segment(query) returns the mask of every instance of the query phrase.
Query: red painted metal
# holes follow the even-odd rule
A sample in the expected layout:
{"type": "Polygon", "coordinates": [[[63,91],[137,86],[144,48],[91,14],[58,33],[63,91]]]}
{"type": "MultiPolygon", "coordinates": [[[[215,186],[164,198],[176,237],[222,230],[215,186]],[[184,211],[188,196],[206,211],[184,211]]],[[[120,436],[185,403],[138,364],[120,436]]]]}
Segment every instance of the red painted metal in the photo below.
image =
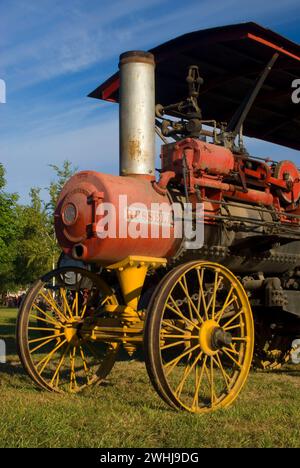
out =
{"type": "Polygon", "coordinates": [[[299,174],[298,170],[296,166],[292,161],[284,160],[277,164],[274,172],[275,180],[280,181],[283,188],[290,188],[289,192],[281,188],[277,189],[277,193],[279,197],[283,203],[288,204],[296,203],[300,198],[300,187],[299,174]]]}
{"type": "MultiPolygon", "coordinates": [[[[159,257],[168,257],[174,255],[181,240],[174,238],[174,228],[170,227],[170,238],[164,238],[162,231],[162,221],[157,211],[153,210],[152,203],[165,203],[165,211],[167,215],[170,204],[168,197],[162,195],[155,191],[149,178],[139,177],[122,177],[104,174],[92,171],[85,171],[77,174],[70,179],[65,186],[60,196],[55,214],[55,228],[59,244],[67,255],[73,256],[89,262],[101,262],[101,264],[111,264],[132,255],[159,257]],[[127,197],[127,206],[138,203],[144,203],[150,220],[147,226],[148,238],[140,238],[134,239],[125,233],[124,238],[120,236],[121,221],[125,219],[125,227],[128,228],[130,220],[137,214],[138,206],[133,211],[120,204],[120,195],[127,197]],[[111,203],[116,209],[116,230],[117,238],[99,239],[96,234],[100,232],[99,222],[102,217],[98,215],[97,210],[101,203],[111,203]],[[71,206],[75,207],[76,215],[72,223],[66,222],[64,213],[71,206]],[[152,225],[160,225],[158,238],[151,238],[150,231],[152,225]]],[[[137,229],[142,227],[136,223],[137,229]]],[[[144,210],[141,217],[145,216],[144,210]]]]}
{"type": "MultiPolygon", "coordinates": [[[[149,176],[125,177],[114,176],[91,171],[81,172],[72,177],[65,186],[60,196],[55,215],[55,224],[58,241],[66,254],[90,262],[98,262],[104,265],[109,265],[131,255],[162,257],[170,258],[175,255],[183,239],[176,239],[171,214],[168,220],[170,227],[169,235],[163,234],[162,228],[163,222],[158,211],[154,212],[153,205],[163,203],[170,215],[171,199],[169,195],[171,181],[186,189],[194,207],[199,198],[219,201],[232,199],[244,205],[262,205],[274,209],[283,223],[295,223],[295,220],[285,217],[285,210],[292,212],[297,209],[296,201],[300,199],[300,188],[299,173],[295,164],[289,161],[284,161],[275,165],[234,154],[226,148],[190,138],[162,147],[162,171],[158,182],[149,176]],[[99,207],[108,202],[114,207],[116,214],[116,230],[114,239],[112,231],[107,238],[99,238],[101,220],[106,213],[99,214],[99,207]],[[137,231],[144,231],[145,237],[134,238],[127,232],[130,224],[135,226],[137,231]],[[137,204],[144,204],[144,211],[134,223],[133,219],[139,212],[137,204]],[[152,225],[160,225],[156,239],[151,233],[152,225]],[[120,206],[120,196],[126,197],[127,206],[120,206]],[[124,231],[124,219],[126,232],[120,233],[122,222],[124,231]],[[145,215],[150,218],[145,222],[145,215]],[[128,209],[133,204],[135,208],[128,209]]],[[[215,224],[219,213],[219,205],[212,202],[205,202],[204,224],[215,224]]],[[[182,201],[186,200],[182,194],[182,201]]]]}
{"type": "Polygon", "coordinates": [[[247,36],[248,38],[264,45],[286,55],[291,58],[296,59],[294,60],[300,61],[300,56],[296,55],[285,49],[263,38],[250,33],[248,33],[247,36]]]}
{"type": "Polygon", "coordinates": [[[176,174],[182,172],[182,161],[185,156],[188,169],[192,171],[195,175],[203,173],[208,173],[212,175],[225,175],[230,173],[234,167],[234,157],[231,151],[223,147],[207,143],[196,139],[188,138],[176,143],[163,146],[161,155],[163,171],[169,171],[174,170],[176,174]]]}
{"type": "Polygon", "coordinates": [[[118,90],[120,85],[120,81],[119,77],[118,77],[114,79],[109,83],[107,85],[103,90],[102,93],[102,99],[108,101],[112,102],[116,102],[116,100],[112,97],[114,93],[118,90]]]}

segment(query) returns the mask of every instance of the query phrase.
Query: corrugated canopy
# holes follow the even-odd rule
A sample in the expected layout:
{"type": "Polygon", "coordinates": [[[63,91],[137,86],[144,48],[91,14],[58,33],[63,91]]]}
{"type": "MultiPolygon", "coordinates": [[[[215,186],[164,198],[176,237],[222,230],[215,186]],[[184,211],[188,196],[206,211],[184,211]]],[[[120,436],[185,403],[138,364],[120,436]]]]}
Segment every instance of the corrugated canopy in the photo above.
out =
{"type": "MultiPolygon", "coordinates": [[[[292,82],[300,77],[300,46],[270,30],[251,22],[197,31],[176,38],[150,50],[154,54],[156,62],[156,103],[166,105],[180,101],[187,96],[186,78],[188,66],[197,64],[204,81],[199,98],[204,120],[214,119],[220,122],[229,122],[236,110],[248,94],[274,53],[279,52],[280,56],[263,86],[248,116],[244,126],[244,135],[268,141],[299,150],[300,146],[300,105],[292,102],[292,82]]],[[[117,72],[91,93],[90,97],[114,102],[118,102],[119,77],[117,72]]]]}

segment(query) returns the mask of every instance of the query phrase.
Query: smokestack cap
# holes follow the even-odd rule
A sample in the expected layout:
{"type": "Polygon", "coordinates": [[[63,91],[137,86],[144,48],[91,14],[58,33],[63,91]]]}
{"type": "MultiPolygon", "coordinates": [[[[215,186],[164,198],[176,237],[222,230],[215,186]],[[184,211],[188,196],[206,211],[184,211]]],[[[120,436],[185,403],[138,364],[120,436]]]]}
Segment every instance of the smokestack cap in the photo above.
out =
{"type": "Polygon", "coordinates": [[[149,63],[149,64],[154,66],[155,65],[155,61],[154,56],[152,53],[143,51],[128,51],[121,54],[120,57],[119,67],[124,64],[132,62],[137,63],[149,63]]]}

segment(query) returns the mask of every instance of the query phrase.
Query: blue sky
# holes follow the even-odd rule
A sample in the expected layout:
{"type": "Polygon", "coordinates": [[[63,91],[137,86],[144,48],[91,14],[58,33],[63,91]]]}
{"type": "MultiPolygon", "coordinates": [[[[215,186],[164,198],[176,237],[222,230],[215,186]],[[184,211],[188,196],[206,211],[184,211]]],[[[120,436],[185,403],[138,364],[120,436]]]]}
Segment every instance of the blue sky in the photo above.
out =
{"type": "MultiPolygon", "coordinates": [[[[5,80],[7,87],[7,103],[0,106],[0,161],[5,165],[7,172],[8,190],[19,192],[22,201],[27,201],[30,187],[35,186],[46,187],[53,178],[49,163],[61,164],[64,159],[69,159],[80,169],[88,169],[114,173],[118,171],[118,106],[91,99],[85,96],[117,69],[119,53],[132,49],[148,49],[178,35],[194,30],[251,20],[273,29],[295,41],[300,43],[300,15],[299,0],[254,0],[250,1],[240,0],[133,0],[0,0],[0,78],[5,80]]],[[[291,158],[295,160],[298,153],[251,139],[248,146],[255,155],[266,155],[282,159],[291,158]]]]}

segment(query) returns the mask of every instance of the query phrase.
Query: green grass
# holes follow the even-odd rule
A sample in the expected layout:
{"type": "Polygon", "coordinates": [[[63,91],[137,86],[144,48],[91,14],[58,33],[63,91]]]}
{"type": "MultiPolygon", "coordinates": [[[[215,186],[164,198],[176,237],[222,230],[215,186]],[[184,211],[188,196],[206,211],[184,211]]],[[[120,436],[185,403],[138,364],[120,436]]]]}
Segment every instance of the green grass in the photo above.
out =
{"type": "Polygon", "coordinates": [[[16,355],[14,335],[15,319],[15,311],[4,309],[0,311],[0,336],[6,340],[8,347],[8,363],[0,366],[0,447],[153,447],[158,448],[183,447],[300,447],[300,367],[290,366],[280,371],[265,374],[252,372],[245,388],[233,406],[226,410],[219,411],[213,414],[201,417],[171,410],[160,400],[151,386],[143,363],[135,361],[120,362],[116,365],[104,386],[89,389],[81,395],[67,395],[63,396],[39,391],[24,373],[16,355]]]}

